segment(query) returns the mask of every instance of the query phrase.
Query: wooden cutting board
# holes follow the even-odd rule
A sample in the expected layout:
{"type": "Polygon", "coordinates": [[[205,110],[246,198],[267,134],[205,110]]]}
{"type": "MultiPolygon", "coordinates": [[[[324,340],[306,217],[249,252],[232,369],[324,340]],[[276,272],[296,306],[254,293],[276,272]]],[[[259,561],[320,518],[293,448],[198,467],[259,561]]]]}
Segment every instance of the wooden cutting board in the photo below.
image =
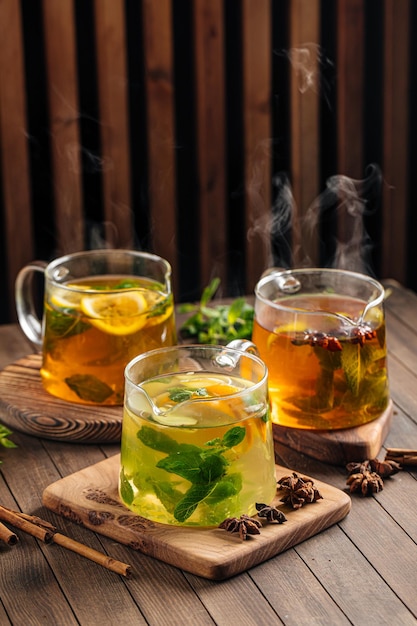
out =
{"type": "MultiPolygon", "coordinates": [[[[202,577],[217,580],[225,579],[248,569],[315,535],[344,518],[350,510],[351,500],[348,494],[327,484],[314,480],[314,484],[319,490],[323,499],[294,510],[279,503],[279,494],[274,502],[286,514],[287,520],[284,524],[264,524],[260,534],[241,542],[238,534],[232,534],[218,528],[199,529],[164,525],[152,522],[134,514],[121,503],[118,494],[119,454],[107,459],[64,478],[48,486],[43,492],[43,503],[49,509],[77,523],[155,558],[202,577]]],[[[291,474],[291,470],[276,465],[277,479],[291,474]]]]}

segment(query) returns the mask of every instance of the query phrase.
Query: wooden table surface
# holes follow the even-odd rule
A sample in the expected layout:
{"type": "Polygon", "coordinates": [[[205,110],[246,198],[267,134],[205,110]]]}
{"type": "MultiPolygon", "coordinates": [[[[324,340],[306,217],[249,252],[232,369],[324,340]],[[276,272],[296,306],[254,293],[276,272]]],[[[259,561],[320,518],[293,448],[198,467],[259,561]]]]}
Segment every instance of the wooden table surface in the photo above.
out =
{"type": "MultiPolygon", "coordinates": [[[[134,576],[127,579],[56,545],[47,545],[17,530],[20,540],[16,546],[0,545],[0,625],[54,625],[145,624],[158,625],[229,626],[285,624],[292,625],[309,624],[400,625],[417,624],[417,469],[408,468],[386,480],[383,491],[371,497],[352,496],[352,510],[341,522],[264,563],[226,581],[217,582],[197,577],[140,553],[75,524],[44,508],[41,502],[42,491],[52,482],[117,453],[118,445],[85,445],[44,440],[16,432],[12,437],[19,448],[6,450],[0,447],[0,504],[48,519],[66,535],[134,566],[134,576]]],[[[395,414],[385,446],[417,448],[417,295],[390,281],[385,282],[393,290],[386,304],[391,394],[395,407],[395,414]]],[[[344,490],[346,483],[346,468],[327,465],[278,444],[276,462],[344,490]]],[[[32,351],[16,325],[0,326],[0,369],[32,351]]]]}

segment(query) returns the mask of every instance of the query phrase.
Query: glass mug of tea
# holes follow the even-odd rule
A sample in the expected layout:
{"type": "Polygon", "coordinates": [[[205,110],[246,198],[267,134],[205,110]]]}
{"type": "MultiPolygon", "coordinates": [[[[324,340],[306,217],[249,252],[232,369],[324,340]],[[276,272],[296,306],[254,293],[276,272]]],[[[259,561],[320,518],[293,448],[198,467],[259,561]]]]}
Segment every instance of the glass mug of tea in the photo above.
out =
{"type": "Polygon", "coordinates": [[[104,405],[123,405],[124,385],[124,367],[133,357],[154,348],[176,344],[176,335],[173,299],[171,287],[171,267],[167,261],[155,255],[128,250],[109,250],[105,249],[74,253],[54,260],[49,264],[37,260],[22,269],[16,278],[16,303],[19,322],[28,339],[43,353],[41,376],[45,390],[61,399],[85,404],[104,405]],[[42,323],[36,312],[33,284],[35,273],[44,274],[44,302],[42,323]]]}
{"type": "Polygon", "coordinates": [[[269,388],[272,406],[272,422],[282,426],[314,430],[330,430],[353,427],[372,421],[381,415],[389,402],[384,306],[384,287],[370,276],[343,270],[314,268],[274,271],[260,278],[255,290],[255,318],[252,338],[269,370],[269,388]]]}
{"type": "Polygon", "coordinates": [[[126,366],[125,399],[121,441],[121,465],[119,491],[121,499],[127,507],[142,517],[161,523],[186,526],[218,526],[225,518],[256,513],[255,503],[271,503],[275,495],[276,485],[273,439],[268,400],[267,371],[264,363],[254,354],[225,346],[189,345],[155,350],[137,357],[126,366]]]}

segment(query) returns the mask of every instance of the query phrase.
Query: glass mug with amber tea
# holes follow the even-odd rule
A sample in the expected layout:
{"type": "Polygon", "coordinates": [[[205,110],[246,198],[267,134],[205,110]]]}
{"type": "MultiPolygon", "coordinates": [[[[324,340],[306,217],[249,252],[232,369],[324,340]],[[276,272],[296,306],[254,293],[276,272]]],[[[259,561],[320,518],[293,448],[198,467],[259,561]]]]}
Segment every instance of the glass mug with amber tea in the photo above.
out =
{"type": "Polygon", "coordinates": [[[41,376],[44,388],[53,395],[65,400],[86,404],[103,405],[123,404],[125,365],[135,356],[151,349],[175,344],[176,340],[173,299],[171,288],[171,268],[167,261],[152,254],[127,250],[95,250],[71,254],[54,260],[48,264],[42,261],[33,262],[20,271],[16,280],[16,303],[19,322],[26,335],[43,353],[41,376]],[[42,324],[36,313],[32,282],[36,272],[44,275],[44,302],[42,324]]]}
{"type": "Polygon", "coordinates": [[[159,349],[139,356],[126,366],[125,400],[121,442],[121,465],[119,491],[121,499],[127,507],[142,517],[161,523],[186,526],[218,526],[225,518],[256,513],[255,503],[272,503],[276,490],[275,464],[267,385],[267,370],[264,363],[254,354],[224,346],[191,345],[159,349]]]}
{"type": "Polygon", "coordinates": [[[255,314],[253,340],[269,370],[269,387],[272,405],[272,421],[279,425],[312,430],[331,430],[357,426],[371,421],[381,415],[389,402],[389,392],[386,360],[387,356],[384,309],[384,289],[377,281],[368,276],[343,270],[313,268],[275,271],[261,278],[256,287],[255,314]]]}

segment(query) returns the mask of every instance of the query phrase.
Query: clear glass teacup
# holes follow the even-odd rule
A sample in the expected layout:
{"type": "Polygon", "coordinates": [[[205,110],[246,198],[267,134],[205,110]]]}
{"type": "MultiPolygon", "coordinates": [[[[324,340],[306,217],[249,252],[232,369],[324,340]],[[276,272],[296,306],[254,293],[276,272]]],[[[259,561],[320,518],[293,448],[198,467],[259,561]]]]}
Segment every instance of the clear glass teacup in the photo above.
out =
{"type": "Polygon", "coordinates": [[[272,406],[272,419],[274,423],[284,426],[314,430],[330,430],[353,427],[369,422],[381,415],[389,402],[384,306],[384,288],[379,282],[368,276],[344,270],[314,268],[272,271],[261,278],[256,287],[255,318],[252,338],[269,370],[269,388],[272,406]]]}
{"type": "Polygon", "coordinates": [[[120,497],[126,506],[142,517],[165,524],[192,526],[218,526],[225,518],[256,513],[255,503],[272,503],[276,490],[274,451],[267,388],[267,370],[264,363],[253,354],[228,347],[192,345],[174,347],[151,351],[132,360],[126,368],[125,399],[121,445],[120,497]]]}
{"type": "Polygon", "coordinates": [[[124,392],[124,367],[133,357],[148,350],[176,343],[174,307],[171,285],[171,267],[167,261],[155,255],[137,251],[105,249],[74,253],[54,260],[48,264],[43,261],[32,262],[19,272],[16,282],[16,303],[19,322],[27,337],[43,353],[41,376],[45,390],[61,399],[85,404],[106,405],[122,405],[124,392]],[[38,317],[34,300],[33,279],[37,272],[44,278],[44,301],[42,322],[38,317]]]}

